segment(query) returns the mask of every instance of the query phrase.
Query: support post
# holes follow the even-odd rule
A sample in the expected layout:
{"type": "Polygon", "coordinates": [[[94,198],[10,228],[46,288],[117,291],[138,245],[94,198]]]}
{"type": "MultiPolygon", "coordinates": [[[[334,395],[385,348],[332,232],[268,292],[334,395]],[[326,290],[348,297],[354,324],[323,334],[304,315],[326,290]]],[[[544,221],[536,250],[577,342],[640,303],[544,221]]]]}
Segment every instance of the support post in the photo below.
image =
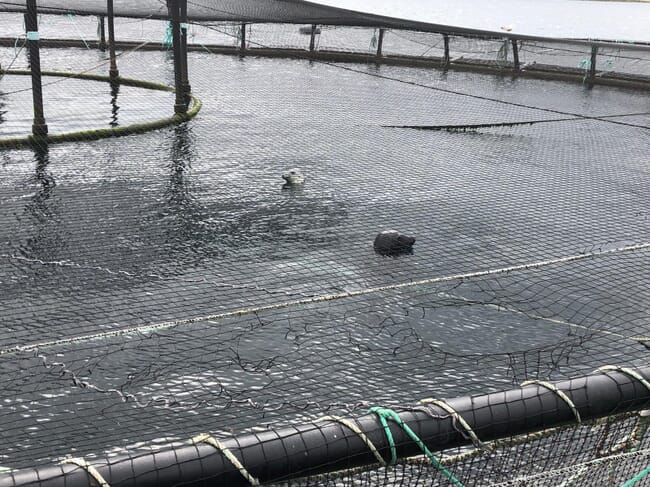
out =
{"type": "Polygon", "coordinates": [[[242,54],[245,52],[246,48],[246,23],[242,23],[241,26],[241,37],[240,50],[242,54]]]}
{"type": "Polygon", "coordinates": [[[518,40],[516,39],[511,39],[513,56],[513,68],[515,72],[519,72],[520,68],[519,54],[518,47],[518,40]]]}
{"type": "Polygon", "coordinates": [[[180,4],[180,16],[181,50],[182,60],[181,64],[182,72],[182,92],[186,106],[190,101],[191,87],[189,82],[187,52],[188,53],[187,45],[188,29],[187,6],[187,0],[179,0],[180,4]]]}
{"type": "Polygon", "coordinates": [[[597,60],[598,48],[599,47],[594,45],[591,49],[591,54],[589,70],[588,80],[592,82],[595,78],[597,60]]]}
{"type": "Polygon", "coordinates": [[[33,118],[32,133],[35,138],[43,138],[47,136],[48,130],[44,116],[42,89],[42,78],[40,62],[40,57],[38,24],[36,0],[27,0],[26,4],[27,8],[25,16],[26,36],[29,54],[29,60],[32,82],[33,106],[34,120],[33,118]]]}
{"type": "Polygon", "coordinates": [[[377,49],[376,56],[378,60],[382,58],[382,56],[383,42],[385,33],[385,29],[381,28],[380,27],[377,42],[377,49]]]}
{"type": "Polygon", "coordinates": [[[450,48],[449,35],[447,34],[443,34],[444,47],[443,64],[445,68],[449,66],[450,60],[450,53],[449,46],[450,48]]]}
{"type": "Polygon", "coordinates": [[[309,51],[312,52],[315,50],[315,40],[317,25],[312,23],[311,28],[311,35],[310,40],[309,51]]]}
{"type": "Polygon", "coordinates": [[[98,17],[99,27],[99,44],[98,46],[100,50],[105,51],[107,46],[106,41],[106,34],[105,15],[104,17],[103,15],[98,17]]]}
{"type": "Polygon", "coordinates": [[[175,102],[174,109],[175,113],[182,114],[187,112],[187,107],[183,90],[183,74],[182,59],[181,38],[180,15],[180,0],[169,0],[169,6],[172,29],[172,37],[175,87],[175,102]]]}
{"type": "Polygon", "coordinates": [[[113,0],[107,0],[108,29],[109,43],[109,55],[110,61],[109,76],[114,82],[119,76],[119,72],[117,68],[115,46],[114,23],[114,17],[113,0]]]}

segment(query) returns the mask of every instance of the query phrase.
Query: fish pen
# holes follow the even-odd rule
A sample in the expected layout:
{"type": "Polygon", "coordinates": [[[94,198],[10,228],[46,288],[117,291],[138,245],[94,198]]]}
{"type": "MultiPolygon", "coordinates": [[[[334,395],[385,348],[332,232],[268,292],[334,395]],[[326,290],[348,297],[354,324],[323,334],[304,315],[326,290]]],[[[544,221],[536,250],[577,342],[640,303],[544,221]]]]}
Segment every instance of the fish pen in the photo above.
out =
{"type": "Polygon", "coordinates": [[[650,43],[602,39],[564,39],[457,27],[369,14],[309,2],[280,0],[125,1],[5,0],[0,7],[0,487],[228,485],[340,486],[385,485],[462,486],[650,486],[650,203],[650,43]],[[402,245],[381,247],[377,242],[395,237],[402,245]]]}

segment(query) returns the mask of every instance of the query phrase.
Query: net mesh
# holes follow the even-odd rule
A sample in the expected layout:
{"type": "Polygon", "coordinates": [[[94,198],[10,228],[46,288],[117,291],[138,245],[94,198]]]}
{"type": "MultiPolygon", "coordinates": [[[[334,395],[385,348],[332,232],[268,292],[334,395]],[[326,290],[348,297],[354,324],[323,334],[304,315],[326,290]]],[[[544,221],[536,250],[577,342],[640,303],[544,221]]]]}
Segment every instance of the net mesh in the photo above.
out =
{"type": "MultiPolygon", "coordinates": [[[[378,405],[398,409],[427,397],[455,397],[508,389],[530,379],[561,380],[613,364],[642,368],[647,364],[650,243],[647,160],[650,119],[646,92],[472,72],[308,59],[310,37],[294,25],[248,24],[247,47],[303,50],[286,59],[216,55],[214,46],[240,46],[241,24],[204,22],[189,27],[189,70],[193,92],[204,102],[198,118],[181,125],[127,137],[0,151],[0,281],[2,285],[0,347],[0,472],[50,464],[70,455],[90,460],[127,454],[134,458],[181,444],[204,431],[223,439],[311,422],[324,415],[357,416],[378,405]],[[372,252],[376,233],[392,227],[417,238],[412,254],[388,257],[372,252]],[[296,165],[308,176],[304,186],[282,188],[281,173],[296,165]],[[406,126],[471,127],[495,124],[466,132],[400,129],[406,126]]],[[[630,414],[435,453],[463,485],[620,485],[648,467],[646,416],[630,414]]],[[[44,77],[45,112],[51,133],[125,125],[165,117],[173,108],[174,93],[51,75],[44,77]]],[[[74,16],[41,16],[42,42],[74,39],[80,47],[42,47],[42,69],[99,74],[108,71],[107,54],[97,50],[97,18],[74,16]]],[[[133,42],[118,57],[120,76],[173,84],[172,54],[161,47],[168,24],[154,20],[116,19],[117,40],[133,42]]],[[[292,485],[451,485],[441,470],[418,456],[392,466],[341,470],[286,482],[292,485]]],[[[32,119],[29,77],[9,70],[0,78],[0,132],[3,139],[29,135],[32,119]]],[[[518,45],[522,66],[550,65],[584,71],[591,49],[583,46],[529,40],[518,45]]],[[[511,42],[451,36],[451,62],[478,61],[499,68],[513,66],[511,42]]],[[[323,25],[315,39],[318,52],[375,53],[379,30],[323,25]]],[[[445,40],[441,34],[390,30],[384,36],[384,55],[442,59],[445,40]]],[[[611,72],[640,81],[650,73],[650,53],[622,48],[599,53],[598,76],[611,72]]],[[[2,68],[27,69],[29,61],[20,38],[22,15],[3,12],[0,22],[14,39],[0,50],[2,68]]]]}

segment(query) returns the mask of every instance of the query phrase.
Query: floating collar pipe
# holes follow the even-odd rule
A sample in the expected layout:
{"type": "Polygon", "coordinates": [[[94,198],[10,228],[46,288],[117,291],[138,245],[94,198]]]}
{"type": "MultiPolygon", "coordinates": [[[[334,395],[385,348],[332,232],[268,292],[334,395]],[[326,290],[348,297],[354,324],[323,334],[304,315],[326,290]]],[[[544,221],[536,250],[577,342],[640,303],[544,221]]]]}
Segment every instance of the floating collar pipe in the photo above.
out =
{"type": "Polygon", "coordinates": [[[373,413],[350,419],[312,423],[217,441],[205,435],[187,445],[134,456],[114,457],[88,463],[81,459],[58,465],[22,470],[0,475],[0,487],[34,486],[45,487],[65,487],[87,486],[91,477],[112,486],[168,486],[180,484],[187,486],[212,485],[247,486],[256,483],[275,482],[378,463],[377,453],[388,463],[394,458],[405,458],[422,452],[422,442],[432,452],[473,443],[477,438],[482,442],[528,433],[566,424],[647,408],[650,403],[650,366],[634,370],[610,366],[601,369],[592,375],[554,383],[535,381],[515,389],[487,394],[454,398],[446,401],[430,400],[428,406],[400,410],[399,417],[417,437],[418,441],[397,422],[388,422],[389,436],[378,414],[373,413]]]}

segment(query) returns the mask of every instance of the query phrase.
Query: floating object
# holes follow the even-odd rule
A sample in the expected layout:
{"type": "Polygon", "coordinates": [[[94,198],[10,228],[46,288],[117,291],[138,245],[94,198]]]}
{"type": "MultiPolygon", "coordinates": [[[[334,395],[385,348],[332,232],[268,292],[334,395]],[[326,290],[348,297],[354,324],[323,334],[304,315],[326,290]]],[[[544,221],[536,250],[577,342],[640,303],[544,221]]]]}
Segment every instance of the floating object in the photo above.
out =
{"type": "Polygon", "coordinates": [[[501,26],[500,29],[508,32],[512,31],[513,27],[511,25],[507,25],[505,26],[501,26]]]}
{"type": "MultiPolygon", "coordinates": [[[[299,28],[299,30],[300,34],[309,35],[311,35],[312,31],[312,27],[310,26],[303,26],[299,28]]],[[[319,34],[321,33],[321,29],[320,27],[316,27],[314,32],[315,34],[319,34]]]]}
{"type": "Polygon", "coordinates": [[[393,230],[388,231],[383,231],[376,236],[374,243],[374,248],[376,252],[385,255],[393,255],[403,253],[408,253],[412,251],[412,247],[416,238],[403,235],[398,232],[393,230]]]}
{"type": "Polygon", "coordinates": [[[304,183],[305,177],[298,168],[294,168],[286,172],[282,176],[288,184],[293,185],[300,184],[304,183]]]}

